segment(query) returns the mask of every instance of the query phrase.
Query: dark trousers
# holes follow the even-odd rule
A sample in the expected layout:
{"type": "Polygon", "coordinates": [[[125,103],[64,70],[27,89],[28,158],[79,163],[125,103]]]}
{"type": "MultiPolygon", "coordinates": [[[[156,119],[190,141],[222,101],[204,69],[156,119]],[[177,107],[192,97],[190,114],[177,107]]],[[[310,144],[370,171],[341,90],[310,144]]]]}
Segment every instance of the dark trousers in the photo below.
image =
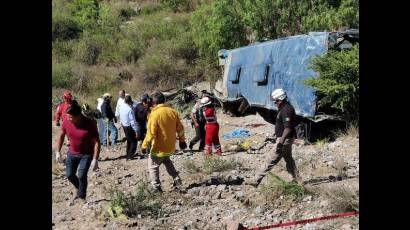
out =
{"type": "Polygon", "coordinates": [[[87,175],[92,159],[92,155],[90,154],[85,154],[73,155],[69,153],[67,158],[66,165],[66,175],[69,181],[78,189],[78,193],[77,196],[83,199],[85,199],[86,195],[87,185],[87,175]],[[78,177],[76,174],[78,170],[78,177]]]}
{"type": "Polygon", "coordinates": [[[203,150],[205,146],[205,125],[201,124],[197,127],[195,127],[196,136],[190,141],[190,146],[194,146],[198,141],[200,141],[199,150],[203,150]]]}
{"type": "Polygon", "coordinates": [[[126,157],[127,159],[131,159],[134,154],[136,153],[138,140],[136,138],[136,134],[134,130],[133,130],[131,126],[123,126],[124,132],[127,140],[126,153],[126,157]]]}

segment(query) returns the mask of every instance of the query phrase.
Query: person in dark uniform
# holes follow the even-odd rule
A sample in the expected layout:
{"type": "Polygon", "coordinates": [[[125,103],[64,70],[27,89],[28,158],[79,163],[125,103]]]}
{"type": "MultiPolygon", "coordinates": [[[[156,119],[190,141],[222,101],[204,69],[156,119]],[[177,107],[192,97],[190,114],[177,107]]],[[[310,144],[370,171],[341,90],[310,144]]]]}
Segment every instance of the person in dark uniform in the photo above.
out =
{"type": "Polygon", "coordinates": [[[276,150],[267,160],[265,166],[260,169],[254,178],[250,180],[245,183],[257,187],[261,181],[266,175],[283,157],[286,163],[286,167],[288,172],[292,175],[294,182],[300,183],[302,182],[300,177],[294,160],[292,156],[292,145],[296,137],[295,124],[295,111],[292,105],[287,101],[287,97],[286,92],[282,89],[275,89],[271,95],[271,99],[274,101],[278,108],[278,111],[275,124],[275,134],[278,139],[276,150]]]}

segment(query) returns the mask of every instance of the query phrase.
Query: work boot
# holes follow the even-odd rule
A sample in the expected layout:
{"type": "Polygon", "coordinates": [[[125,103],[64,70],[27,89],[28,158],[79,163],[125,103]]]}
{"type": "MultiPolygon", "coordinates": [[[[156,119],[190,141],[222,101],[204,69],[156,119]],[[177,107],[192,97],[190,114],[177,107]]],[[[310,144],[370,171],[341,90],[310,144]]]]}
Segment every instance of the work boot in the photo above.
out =
{"type": "Polygon", "coordinates": [[[182,186],[182,182],[180,178],[178,177],[174,179],[173,185],[173,189],[178,192],[184,192],[184,190],[182,186]]]}

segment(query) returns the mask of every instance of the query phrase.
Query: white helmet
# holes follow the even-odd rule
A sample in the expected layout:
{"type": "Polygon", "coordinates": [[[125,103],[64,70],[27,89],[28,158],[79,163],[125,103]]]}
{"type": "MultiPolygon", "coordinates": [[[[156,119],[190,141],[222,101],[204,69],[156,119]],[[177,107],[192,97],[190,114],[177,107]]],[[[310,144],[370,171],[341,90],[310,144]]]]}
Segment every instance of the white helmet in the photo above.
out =
{"type": "Polygon", "coordinates": [[[276,89],[272,92],[271,96],[273,100],[282,100],[286,99],[287,96],[285,91],[284,90],[280,88],[281,89],[276,89]]]}
{"type": "Polygon", "coordinates": [[[205,106],[211,104],[212,102],[209,97],[204,97],[199,101],[201,102],[201,106],[205,106]]]}

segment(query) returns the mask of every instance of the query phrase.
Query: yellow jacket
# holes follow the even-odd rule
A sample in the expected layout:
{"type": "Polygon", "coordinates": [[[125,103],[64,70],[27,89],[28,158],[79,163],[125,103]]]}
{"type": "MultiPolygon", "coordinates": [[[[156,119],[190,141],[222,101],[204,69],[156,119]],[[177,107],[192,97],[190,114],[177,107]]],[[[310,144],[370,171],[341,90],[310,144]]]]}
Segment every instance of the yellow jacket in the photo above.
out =
{"type": "Polygon", "coordinates": [[[175,151],[176,137],[176,133],[178,136],[180,141],[185,141],[184,132],[184,128],[180,120],[180,117],[177,111],[170,107],[164,104],[160,104],[154,107],[153,107],[149,116],[148,119],[146,136],[143,142],[142,147],[144,150],[151,146],[151,154],[160,157],[164,157],[172,155],[175,151]]]}

